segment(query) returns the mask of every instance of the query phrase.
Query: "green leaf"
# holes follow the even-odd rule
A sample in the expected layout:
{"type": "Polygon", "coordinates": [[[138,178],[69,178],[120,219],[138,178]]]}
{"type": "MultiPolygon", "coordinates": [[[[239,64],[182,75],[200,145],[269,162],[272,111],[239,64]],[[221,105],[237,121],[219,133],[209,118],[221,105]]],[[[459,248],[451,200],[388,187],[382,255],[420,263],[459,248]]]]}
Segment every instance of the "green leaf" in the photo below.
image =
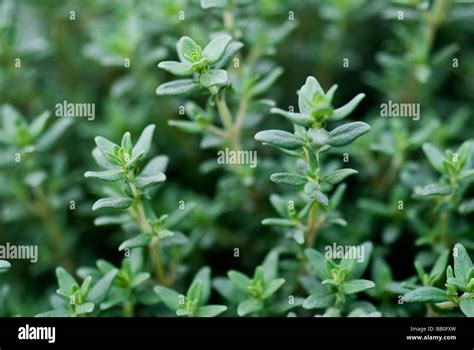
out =
{"type": "Polygon", "coordinates": [[[170,159],[166,156],[160,155],[161,156],[156,156],[151,159],[142,170],[141,175],[151,175],[155,174],[159,172],[163,173],[166,171],[169,160],[170,159]]]}
{"type": "Polygon", "coordinates": [[[59,289],[65,292],[69,295],[73,294],[72,293],[72,288],[74,285],[78,286],[77,282],[76,281],[64,268],[60,267],[59,266],[56,270],[56,275],[58,283],[59,289]]]}
{"type": "Polygon", "coordinates": [[[181,62],[186,63],[193,63],[193,60],[191,58],[194,54],[201,51],[201,50],[200,46],[195,43],[190,37],[184,36],[179,39],[176,45],[178,55],[181,62]]]}
{"type": "Polygon", "coordinates": [[[201,6],[203,9],[214,8],[224,8],[227,6],[228,2],[228,0],[201,0],[200,2],[201,6]]]}
{"type": "Polygon", "coordinates": [[[429,275],[430,279],[434,282],[435,282],[441,278],[444,273],[445,272],[448,261],[449,255],[449,250],[445,249],[440,255],[436,261],[429,275]]]}
{"type": "Polygon", "coordinates": [[[454,273],[456,277],[466,281],[468,276],[469,270],[472,266],[472,262],[466,250],[462,244],[457,243],[454,248],[453,257],[454,255],[454,273]]]}
{"type": "Polygon", "coordinates": [[[155,293],[157,293],[160,298],[167,307],[173,310],[177,310],[180,309],[180,305],[179,301],[181,294],[178,293],[171,289],[165,287],[159,286],[155,286],[154,289],[155,293]]]}
{"type": "Polygon", "coordinates": [[[209,267],[202,267],[196,274],[193,279],[193,282],[199,280],[201,281],[202,289],[202,296],[200,305],[203,305],[208,302],[211,292],[211,271],[209,267]]]}
{"type": "Polygon", "coordinates": [[[261,297],[262,299],[266,299],[272,296],[285,282],[286,281],[282,278],[277,278],[279,279],[275,279],[266,284],[265,287],[264,291],[261,297]]]}
{"type": "Polygon", "coordinates": [[[257,96],[267,91],[283,73],[284,72],[283,68],[279,67],[273,69],[267,76],[256,83],[251,89],[251,93],[253,96],[257,96]]]}
{"type": "Polygon", "coordinates": [[[356,279],[361,277],[364,273],[367,268],[368,265],[370,260],[373,248],[373,244],[370,242],[364,242],[361,248],[363,249],[364,255],[363,259],[362,261],[358,261],[357,257],[352,265],[352,268],[350,273],[349,276],[356,279]]]}
{"type": "Polygon", "coordinates": [[[40,313],[34,316],[37,317],[47,317],[45,318],[54,317],[69,317],[70,315],[70,314],[69,310],[65,310],[52,310],[40,313]]]}
{"type": "Polygon", "coordinates": [[[425,197],[427,196],[442,195],[448,195],[451,193],[451,189],[448,185],[444,184],[437,183],[433,183],[425,186],[423,188],[419,188],[419,187],[415,188],[415,194],[425,197]]]}
{"type": "Polygon", "coordinates": [[[90,302],[87,302],[76,306],[75,308],[75,312],[77,315],[81,315],[91,313],[94,309],[94,304],[90,302]]]}
{"type": "Polygon", "coordinates": [[[375,287],[375,283],[369,280],[359,279],[355,280],[352,280],[344,282],[343,286],[342,286],[344,294],[354,294],[371,288],[375,287]]]}
{"type": "Polygon", "coordinates": [[[147,176],[142,175],[138,176],[135,180],[135,183],[139,189],[143,189],[149,186],[151,186],[156,185],[165,181],[166,181],[166,177],[165,174],[159,172],[153,175],[145,175],[147,176]]]}
{"type": "Polygon", "coordinates": [[[283,110],[275,107],[270,109],[270,112],[274,114],[278,114],[283,116],[295,124],[307,127],[311,125],[313,121],[313,120],[309,115],[300,113],[294,113],[283,110]]]}
{"type": "Polygon", "coordinates": [[[189,133],[200,133],[204,131],[204,127],[200,124],[196,122],[190,121],[170,120],[169,119],[168,124],[168,125],[176,127],[179,129],[189,133]]]}
{"type": "Polygon", "coordinates": [[[299,111],[304,114],[310,115],[312,113],[313,103],[314,99],[317,95],[324,96],[324,92],[316,78],[312,76],[308,76],[305,83],[298,92],[299,97],[298,99],[299,111]]]}
{"type": "Polygon", "coordinates": [[[308,182],[306,178],[306,177],[303,176],[298,174],[288,173],[275,173],[270,176],[270,180],[276,183],[296,187],[302,187],[308,182]]]}
{"type": "Polygon", "coordinates": [[[257,312],[263,309],[264,305],[262,301],[252,298],[243,301],[239,303],[237,311],[238,315],[242,317],[243,316],[256,312],[257,312]]]}
{"type": "Polygon", "coordinates": [[[356,108],[360,102],[365,96],[365,94],[361,93],[357,94],[352,100],[343,106],[334,110],[332,115],[328,118],[331,120],[335,121],[340,120],[344,118],[350,114],[356,108]]]}
{"type": "Polygon", "coordinates": [[[305,142],[303,137],[281,130],[265,130],[257,133],[254,138],[258,141],[275,146],[291,150],[295,150],[299,149],[304,146],[305,142]]]}
{"type": "Polygon", "coordinates": [[[212,64],[218,61],[223,55],[228,45],[232,39],[232,37],[228,35],[222,35],[214,39],[209,42],[202,52],[203,56],[208,59],[209,64],[212,64]]]}
{"type": "Polygon", "coordinates": [[[436,303],[443,302],[448,300],[448,298],[445,291],[441,289],[433,287],[422,287],[415,290],[411,291],[407,293],[403,296],[403,301],[409,303],[413,302],[418,303],[436,303]]]}
{"type": "Polygon", "coordinates": [[[319,251],[309,248],[305,250],[306,257],[308,258],[310,265],[311,269],[316,273],[316,277],[320,279],[321,280],[327,279],[329,276],[328,271],[326,267],[326,259],[323,254],[322,255],[319,251]]]}
{"type": "Polygon", "coordinates": [[[198,317],[214,317],[228,310],[227,306],[221,305],[209,305],[207,306],[202,306],[198,308],[195,315],[198,317]]]}
{"type": "Polygon", "coordinates": [[[261,265],[261,270],[263,271],[264,277],[265,282],[275,279],[277,277],[278,267],[278,262],[280,253],[279,249],[272,249],[266,256],[263,261],[261,265]]]}
{"type": "Polygon", "coordinates": [[[143,130],[138,140],[133,148],[132,153],[132,158],[136,158],[139,154],[143,154],[143,157],[147,155],[151,147],[151,142],[153,137],[154,129],[155,131],[155,126],[154,124],[150,124],[143,130]]]}
{"type": "Polygon", "coordinates": [[[312,294],[307,298],[304,301],[302,305],[304,309],[322,309],[327,308],[335,304],[336,299],[334,295],[330,292],[325,290],[323,291],[319,291],[312,294]]]}
{"type": "Polygon", "coordinates": [[[192,65],[188,63],[185,63],[173,61],[163,61],[158,64],[158,67],[176,76],[188,76],[192,74],[192,65]]]}
{"type": "Polygon", "coordinates": [[[468,317],[474,317],[474,297],[470,296],[472,297],[467,297],[461,298],[460,307],[461,311],[468,317]]]}
{"type": "Polygon", "coordinates": [[[44,111],[33,120],[29,127],[29,129],[33,137],[34,138],[38,137],[43,131],[49,118],[51,115],[50,111],[44,111]]]}
{"type": "Polygon", "coordinates": [[[73,122],[73,118],[63,118],[58,120],[51,126],[47,130],[38,140],[36,144],[36,147],[38,150],[45,151],[51,148],[58,141],[60,137],[64,135],[73,122]]]}
{"type": "Polygon", "coordinates": [[[186,298],[187,300],[196,301],[198,305],[202,305],[203,284],[203,282],[199,279],[195,279],[192,283],[187,292],[186,298]]]}
{"type": "Polygon", "coordinates": [[[104,198],[97,200],[94,204],[92,208],[93,211],[103,208],[122,209],[126,209],[130,207],[133,202],[133,200],[129,198],[123,197],[111,197],[107,198],[104,198]]]}
{"type": "Polygon", "coordinates": [[[117,274],[119,270],[115,269],[105,274],[102,278],[97,281],[91,289],[88,295],[87,299],[95,304],[100,304],[104,300],[108,293],[117,274]]]}
{"type": "Polygon", "coordinates": [[[134,276],[131,283],[131,287],[134,288],[138,287],[140,285],[151,277],[150,273],[145,272],[141,272],[134,276]]]}
{"type": "Polygon", "coordinates": [[[223,85],[227,84],[228,80],[228,76],[226,71],[221,69],[213,69],[215,70],[210,70],[205,73],[204,73],[199,76],[199,80],[200,84],[204,87],[209,88],[216,85],[223,85]]]}
{"type": "Polygon", "coordinates": [[[0,260],[0,273],[6,272],[11,266],[11,264],[9,262],[4,260],[0,260]]]}
{"type": "Polygon", "coordinates": [[[446,282],[449,285],[455,286],[457,290],[464,292],[467,290],[467,284],[462,280],[458,278],[448,278],[446,282]]]}
{"type": "Polygon", "coordinates": [[[107,181],[112,182],[120,180],[122,177],[122,171],[119,169],[111,169],[109,170],[96,172],[94,171],[88,171],[83,175],[87,178],[92,177],[92,178],[96,178],[107,181]]]}
{"type": "Polygon", "coordinates": [[[317,202],[325,207],[326,207],[329,205],[329,201],[327,196],[322,192],[319,190],[315,190],[310,196],[310,198],[317,200],[315,201],[317,202]]]}
{"type": "Polygon", "coordinates": [[[234,270],[230,270],[227,274],[230,280],[241,290],[247,293],[249,291],[248,288],[251,284],[251,279],[247,276],[240,272],[234,270]]]}
{"type": "Polygon", "coordinates": [[[121,251],[128,249],[134,248],[143,247],[148,245],[152,237],[149,233],[143,233],[123,242],[119,247],[118,250],[121,251]]]}
{"type": "Polygon", "coordinates": [[[321,180],[321,182],[325,182],[334,185],[340,182],[346,178],[346,177],[359,173],[355,169],[346,168],[342,169],[336,170],[324,176],[321,180]]]}
{"type": "Polygon", "coordinates": [[[351,143],[361,136],[366,133],[370,130],[370,126],[363,122],[354,122],[345,124],[336,128],[329,133],[329,137],[328,144],[335,147],[339,147],[344,146],[351,143]]]}
{"type": "Polygon", "coordinates": [[[192,79],[180,79],[182,80],[177,80],[165,83],[160,85],[156,90],[156,95],[185,95],[193,93],[199,89],[199,85],[192,79]]]}
{"type": "Polygon", "coordinates": [[[96,144],[98,149],[105,155],[105,152],[114,153],[114,148],[119,146],[104,137],[100,136],[98,136],[94,138],[94,140],[96,144]]]}
{"type": "Polygon", "coordinates": [[[268,225],[284,227],[293,227],[297,224],[296,223],[288,219],[276,218],[267,218],[263,220],[262,221],[262,225],[268,225]]]}
{"type": "Polygon", "coordinates": [[[433,145],[429,143],[423,143],[422,148],[429,161],[435,170],[440,171],[438,172],[443,172],[444,167],[443,166],[443,162],[446,158],[444,154],[437,148],[433,145]]]}

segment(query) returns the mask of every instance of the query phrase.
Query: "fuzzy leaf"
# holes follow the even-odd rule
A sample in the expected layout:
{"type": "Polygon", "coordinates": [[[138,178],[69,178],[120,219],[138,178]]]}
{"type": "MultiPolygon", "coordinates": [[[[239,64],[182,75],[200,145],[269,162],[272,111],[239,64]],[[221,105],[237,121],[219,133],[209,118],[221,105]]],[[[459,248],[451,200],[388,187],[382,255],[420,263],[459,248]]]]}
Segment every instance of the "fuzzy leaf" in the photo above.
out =
{"type": "Polygon", "coordinates": [[[104,300],[107,295],[119,270],[115,269],[110,271],[94,284],[89,293],[87,299],[95,304],[100,304],[104,300]]]}
{"type": "Polygon", "coordinates": [[[156,125],[152,124],[146,127],[142,132],[132,151],[132,158],[136,158],[139,154],[143,154],[143,157],[147,155],[150,149],[154,131],[155,130],[155,126],[156,125]]]}
{"type": "Polygon", "coordinates": [[[203,126],[197,123],[197,122],[190,121],[172,120],[168,120],[168,125],[172,126],[189,133],[200,133],[204,130],[203,126]]]}
{"type": "Polygon", "coordinates": [[[329,133],[329,137],[328,144],[335,147],[339,147],[344,146],[351,143],[361,136],[366,133],[370,130],[370,126],[363,122],[354,122],[345,124],[336,128],[329,133]]]}
{"type": "Polygon", "coordinates": [[[275,146],[291,150],[296,150],[304,146],[305,143],[303,137],[286,131],[280,130],[266,130],[258,132],[255,136],[255,140],[275,146]]]}
{"type": "Polygon", "coordinates": [[[221,305],[210,305],[206,306],[200,306],[196,312],[195,316],[200,317],[214,317],[228,310],[227,306],[221,305]]]}
{"type": "Polygon", "coordinates": [[[126,208],[130,207],[133,202],[133,200],[129,198],[123,197],[111,197],[107,198],[102,198],[96,201],[91,209],[95,211],[102,208],[123,209],[128,209],[126,208]]]}
{"type": "Polygon", "coordinates": [[[241,290],[245,292],[248,292],[248,288],[251,284],[251,279],[247,276],[237,271],[232,270],[227,273],[227,274],[230,280],[241,290]]]}
{"type": "Polygon", "coordinates": [[[275,279],[266,284],[265,289],[263,293],[261,298],[264,299],[266,299],[272,296],[285,282],[286,281],[282,278],[277,278],[279,279],[275,279]]]}
{"type": "Polygon", "coordinates": [[[268,90],[283,73],[283,68],[279,67],[278,67],[273,70],[264,78],[259,81],[252,87],[251,92],[253,96],[256,96],[262,94],[268,90]]]}
{"type": "Polygon", "coordinates": [[[239,303],[237,312],[240,317],[262,310],[264,306],[262,301],[252,298],[243,301],[239,303]]]}
{"type": "Polygon", "coordinates": [[[443,166],[443,162],[446,158],[444,154],[437,148],[433,145],[429,143],[422,144],[422,148],[429,161],[435,170],[440,171],[438,172],[443,172],[444,168],[443,166]]]}
{"type": "Polygon", "coordinates": [[[210,70],[205,73],[200,75],[199,80],[200,84],[205,87],[209,88],[216,85],[223,85],[227,84],[228,80],[228,76],[226,71],[221,69],[213,69],[215,70],[210,70]]]}
{"type": "Polygon", "coordinates": [[[303,176],[298,174],[288,173],[275,173],[270,176],[270,180],[276,183],[296,187],[301,187],[305,185],[308,181],[307,181],[306,177],[303,176]]]}
{"type": "Polygon", "coordinates": [[[130,239],[125,241],[120,245],[118,250],[121,251],[128,249],[142,247],[147,246],[150,241],[152,237],[149,233],[143,233],[130,239]]]}
{"type": "Polygon", "coordinates": [[[203,56],[208,59],[209,64],[212,64],[218,61],[223,55],[228,45],[232,39],[232,37],[228,35],[222,35],[214,39],[209,42],[202,52],[203,56]]]}
{"type": "Polygon", "coordinates": [[[138,176],[135,180],[135,182],[138,188],[141,189],[145,188],[149,186],[156,185],[165,181],[167,179],[166,178],[165,174],[159,172],[153,175],[142,175],[138,176]]]}
{"type": "Polygon", "coordinates": [[[173,61],[163,61],[158,64],[158,67],[176,76],[188,76],[192,74],[192,68],[191,64],[173,61]]]}
{"type": "Polygon", "coordinates": [[[369,280],[359,279],[355,280],[352,280],[344,282],[343,286],[343,290],[344,294],[354,294],[371,288],[375,287],[375,283],[369,280]]]}
{"type": "Polygon", "coordinates": [[[271,108],[270,112],[274,114],[278,114],[283,116],[295,124],[307,127],[310,126],[313,121],[313,120],[309,115],[300,113],[293,113],[274,107],[275,108],[271,108]]]}
{"type": "Polygon", "coordinates": [[[345,105],[339,108],[335,109],[329,119],[335,121],[340,120],[344,118],[350,114],[356,108],[360,102],[365,96],[365,94],[361,93],[357,95],[350,101],[345,105]]]}
{"type": "Polygon", "coordinates": [[[403,296],[403,301],[409,303],[413,302],[418,303],[436,303],[443,302],[448,300],[446,292],[441,289],[433,287],[422,287],[415,290],[411,291],[407,293],[403,296]]]}
{"type": "Polygon", "coordinates": [[[325,182],[334,185],[340,182],[350,175],[356,174],[359,172],[355,170],[348,168],[343,168],[345,169],[340,169],[332,172],[324,176],[321,180],[321,182],[325,182]]]}
{"type": "Polygon", "coordinates": [[[181,294],[178,293],[171,289],[165,287],[159,286],[155,286],[154,289],[155,292],[160,298],[167,307],[173,310],[177,310],[180,309],[179,299],[180,299],[181,294]]]}
{"type": "Polygon", "coordinates": [[[323,254],[322,255],[319,251],[309,248],[305,250],[306,257],[308,258],[310,265],[311,269],[316,273],[316,277],[321,280],[327,279],[329,276],[328,271],[326,267],[326,260],[323,254]]]}
{"type": "Polygon", "coordinates": [[[156,95],[186,95],[196,91],[199,89],[199,85],[192,79],[180,79],[182,80],[177,80],[165,83],[160,85],[156,90],[156,95]]]}
{"type": "Polygon", "coordinates": [[[200,51],[201,49],[190,37],[184,36],[180,38],[181,39],[177,42],[176,47],[177,51],[180,61],[184,63],[193,63],[191,59],[191,56],[195,53],[200,51]]]}
{"type": "Polygon", "coordinates": [[[322,309],[327,308],[331,306],[335,303],[336,298],[333,294],[325,290],[323,291],[319,291],[312,294],[307,298],[304,301],[302,306],[306,309],[322,309]]]}
{"type": "Polygon", "coordinates": [[[460,306],[461,311],[468,317],[474,317],[474,297],[470,296],[472,297],[466,297],[461,299],[460,306]]]}
{"type": "Polygon", "coordinates": [[[96,172],[92,171],[88,171],[83,175],[87,178],[91,177],[100,179],[106,181],[112,182],[120,180],[122,176],[122,174],[121,170],[117,168],[118,169],[111,169],[109,170],[96,172]]]}
{"type": "Polygon", "coordinates": [[[416,194],[424,197],[428,196],[439,195],[447,195],[451,193],[451,189],[448,185],[436,183],[431,184],[424,186],[426,187],[420,188],[415,188],[415,192],[416,194]]]}
{"type": "Polygon", "coordinates": [[[454,255],[454,273],[456,277],[465,281],[468,276],[469,270],[472,266],[472,262],[466,250],[462,244],[457,243],[454,248],[453,257],[454,255]]]}

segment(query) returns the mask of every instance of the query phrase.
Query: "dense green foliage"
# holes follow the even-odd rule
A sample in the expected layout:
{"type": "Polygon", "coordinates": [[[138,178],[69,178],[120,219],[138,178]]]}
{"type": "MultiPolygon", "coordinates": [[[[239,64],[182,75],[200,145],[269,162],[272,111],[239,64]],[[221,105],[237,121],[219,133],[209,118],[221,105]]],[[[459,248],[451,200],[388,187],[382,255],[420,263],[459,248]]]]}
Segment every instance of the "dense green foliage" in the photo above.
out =
{"type": "Polygon", "coordinates": [[[474,247],[474,125],[473,120],[474,70],[474,3],[447,0],[377,1],[178,0],[120,1],[105,0],[67,1],[3,0],[0,9],[0,316],[179,316],[183,317],[248,316],[474,316],[474,269],[471,258],[474,247]],[[37,248],[37,259],[12,257],[11,247],[37,248]]]}

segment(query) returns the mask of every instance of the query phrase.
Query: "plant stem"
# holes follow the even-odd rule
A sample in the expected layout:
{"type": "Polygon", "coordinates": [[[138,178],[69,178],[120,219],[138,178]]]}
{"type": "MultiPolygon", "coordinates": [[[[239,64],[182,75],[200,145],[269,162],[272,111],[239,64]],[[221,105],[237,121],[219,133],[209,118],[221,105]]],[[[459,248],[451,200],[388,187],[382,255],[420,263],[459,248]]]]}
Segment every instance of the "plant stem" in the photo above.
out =
{"type": "Polygon", "coordinates": [[[128,297],[123,303],[123,313],[125,317],[133,317],[134,315],[134,304],[128,297]]]}
{"type": "MultiPolygon", "coordinates": [[[[137,222],[142,233],[151,233],[153,230],[147,219],[144,206],[143,199],[142,195],[132,181],[129,181],[129,185],[131,190],[134,197],[135,207],[137,218],[137,222]]],[[[151,257],[154,268],[155,277],[156,277],[158,281],[164,285],[168,285],[168,281],[165,273],[158,245],[158,237],[153,237],[149,244],[150,257],[151,257]]]]}
{"type": "Polygon", "coordinates": [[[306,241],[308,247],[313,247],[316,238],[318,225],[317,224],[317,219],[316,221],[317,214],[317,210],[318,206],[316,202],[314,202],[311,208],[308,216],[305,235],[306,241]]]}

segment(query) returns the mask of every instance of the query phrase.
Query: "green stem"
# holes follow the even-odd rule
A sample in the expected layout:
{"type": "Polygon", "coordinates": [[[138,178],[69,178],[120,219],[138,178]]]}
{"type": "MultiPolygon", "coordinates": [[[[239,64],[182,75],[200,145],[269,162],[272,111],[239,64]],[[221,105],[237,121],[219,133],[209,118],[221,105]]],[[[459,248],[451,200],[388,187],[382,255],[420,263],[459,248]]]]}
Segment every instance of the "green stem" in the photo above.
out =
{"type": "Polygon", "coordinates": [[[133,317],[134,315],[134,304],[132,300],[128,299],[126,299],[123,303],[123,313],[125,317],[133,317]]]}
{"type": "MultiPolygon", "coordinates": [[[[135,208],[137,218],[137,222],[142,233],[151,233],[153,230],[147,219],[143,201],[142,195],[132,181],[129,181],[129,185],[133,195],[134,196],[135,208]]],[[[159,249],[158,242],[159,242],[158,237],[153,237],[149,244],[150,257],[151,257],[154,268],[155,277],[156,277],[158,281],[164,285],[168,285],[168,281],[163,265],[159,249]]]]}

